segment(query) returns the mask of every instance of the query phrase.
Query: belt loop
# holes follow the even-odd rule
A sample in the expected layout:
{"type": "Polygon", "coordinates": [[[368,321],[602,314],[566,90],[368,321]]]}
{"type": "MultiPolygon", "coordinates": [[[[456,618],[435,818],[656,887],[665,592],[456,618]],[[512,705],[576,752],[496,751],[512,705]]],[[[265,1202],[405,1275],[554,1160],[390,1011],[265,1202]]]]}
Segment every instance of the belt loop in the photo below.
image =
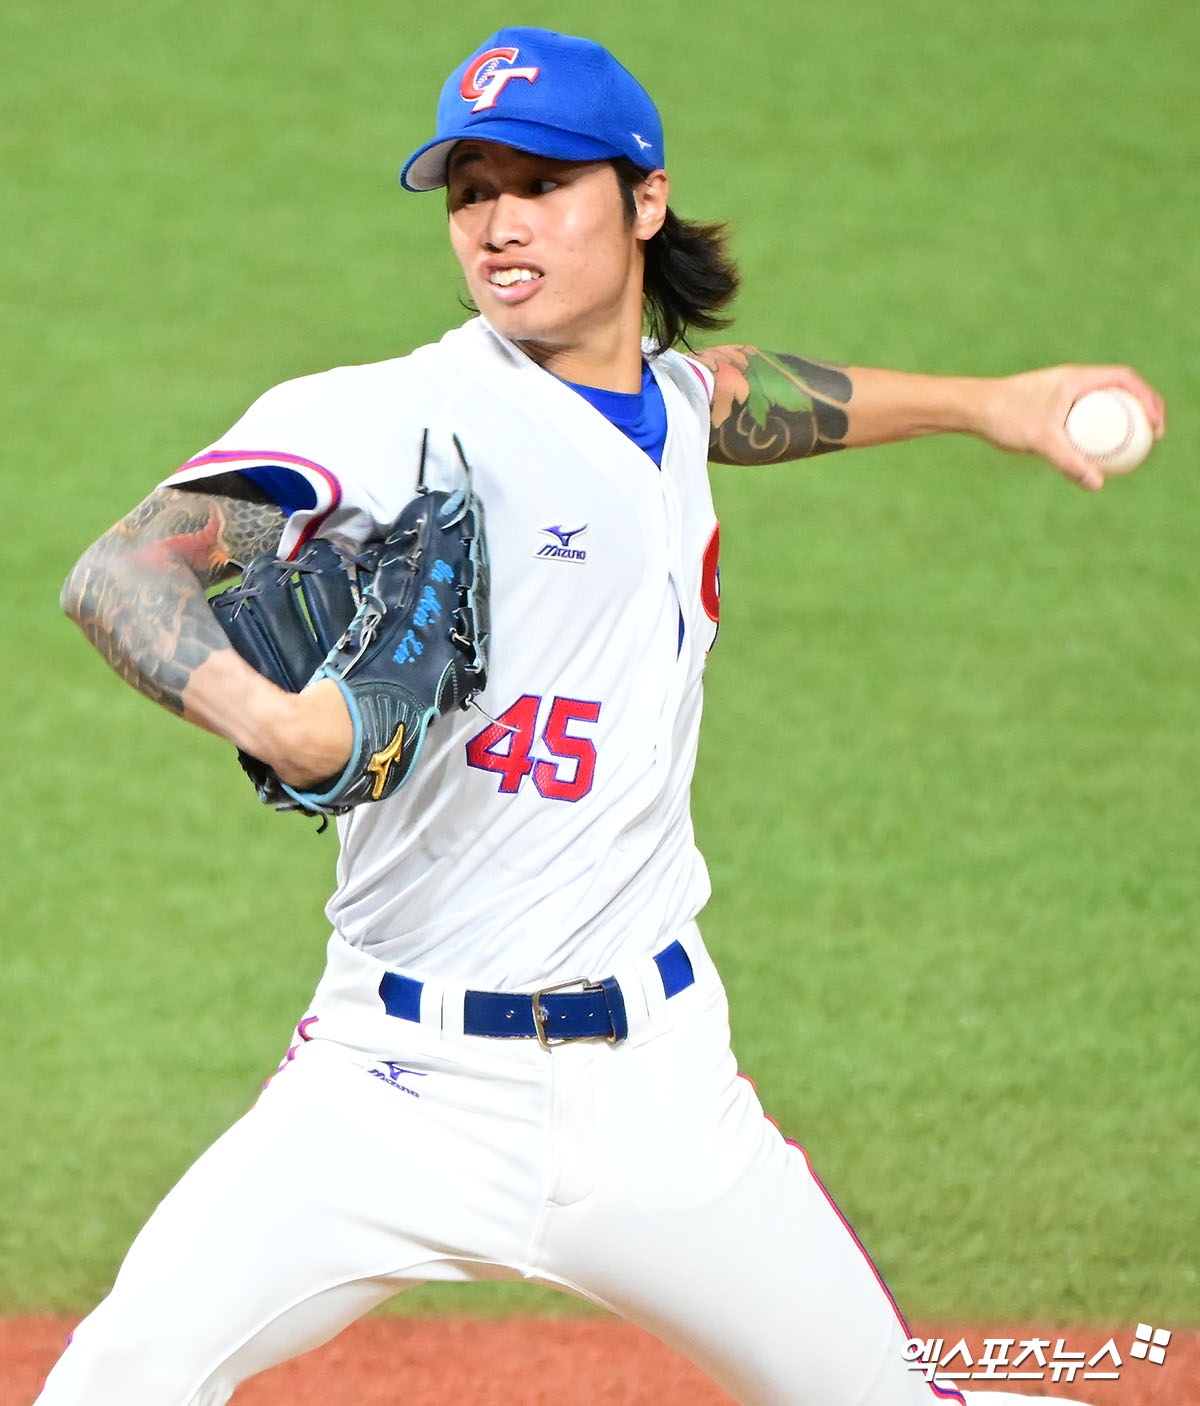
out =
{"type": "Polygon", "coordinates": [[[464,1014],[466,987],[462,982],[441,982],[435,994],[436,1004],[430,1006],[430,992],[427,987],[424,1016],[442,1030],[444,1036],[463,1037],[464,1014]]]}
{"type": "Polygon", "coordinates": [[[604,996],[605,1003],[612,1026],[613,1034],[611,1038],[614,1042],[626,1039],[628,1035],[628,1023],[623,995],[619,984],[614,976],[602,980],[599,984],[604,996]]]}
{"type": "MultiPolygon", "coordinates": [[[[651,1024],[652,992],[661,1000],[661,986],[656,969],[648,959],[642,958],[616,968],[610,977],[619,987],[622,1010],[628,1034],[626,1038],[636,1045],[639,1036],[651,1024]]],[[[609,999],[607,989],[604,996],[609,999]]]]}
{"type": "Polygon", "coordinates": [[[388,1015],[416,1023],[421,1021],[421,1005],[424,982],[387,970],[379,982],[378,993],[388,1015]]]}
{"type": "Polygon", "coordinates": [[[694,975],[692,964],[687,952],[682,943],[677,940],[656,955],[654,960],[659,969],[665,994],[668,999],[694,983],[694,975]]]}

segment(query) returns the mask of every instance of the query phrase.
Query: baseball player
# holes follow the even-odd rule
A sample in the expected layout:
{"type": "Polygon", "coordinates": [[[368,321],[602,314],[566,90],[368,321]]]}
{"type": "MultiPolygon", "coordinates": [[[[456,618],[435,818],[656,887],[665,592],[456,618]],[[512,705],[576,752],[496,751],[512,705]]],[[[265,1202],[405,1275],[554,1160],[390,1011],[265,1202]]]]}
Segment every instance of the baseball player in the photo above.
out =
{"type": "Polygon", "coordinates": [[[479,706],[438,718],[404,787],[339,819],[340,855],[325,973],[284,1060],[256,1106],[189,1169],[136,1239],[109,1296],[81,1325],[38,1399],[50,1406],[218,1406],[248,1376],[326,1340],[377,1304],[418,1282],[516,1278],[557,1286],[646,1326],[747,1404],[909,1406],[974,1397],[912,1371],[902,1355],[908,1333],[882,1281],[801,1150],[768,1121],[731,1055],[724,992],[695,924],[710,889],[688,816],[704,667],[719,622],[718,536],[705,463],[760,464],[940,431],[975,432],[1003,449],[1036,451],[1086,489],[1102,481],[1063,435],[1067,406],[1100,384],[1129,388],[1162,434],[1163,402],[1129,369],[1060,367],[1000,380],[944,379],[830,365],[738,345],[688,355],[673,349],[690,329],[714,327],[737,282],[717,228],[682,221],[670,207],[660,118],[643,88],[599,45],[534,28],[498,31],[453,72],[440,94],[436,133],[402,168],[407,190],[446,190],[450,238],[479,316],[407,356],[278,385],[85,552],[64,589],[64,605],[109,662],[147,696],[259,758],[300,795],[346,767],[356,732],[342,691],[328,678],[293,694],[270,684],[229,647],[204,595],[264,550],[288,558],[317,537],[354,549],[382,535],[423,481],[450,491],[468,463],[489,524],[492,626],[490,671],[479,706]]]}

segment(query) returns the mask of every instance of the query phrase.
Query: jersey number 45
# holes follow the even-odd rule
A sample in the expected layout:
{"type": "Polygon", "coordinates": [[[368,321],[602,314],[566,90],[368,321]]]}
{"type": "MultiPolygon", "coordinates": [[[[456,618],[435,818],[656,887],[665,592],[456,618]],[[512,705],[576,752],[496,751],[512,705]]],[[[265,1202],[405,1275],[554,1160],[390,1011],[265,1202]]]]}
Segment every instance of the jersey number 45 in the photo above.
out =
{"type": "Polygon", "coordinates": [[[567,727],[570,722],[595,722],[600,715],[600,702],[554,697],[541,737],[544,752],[556,760],[536,759],[533,755],[537,719],[542,701],[540,695],[522,695],[496,719],[466,744],[467,760],[471,766],[500,774],[499,793],[515,794],[526,776],[532,775],[533,784],[543,798],[575,802],[590,791],[594,777],[597,750],[589,739],[569,734],[567,727]]]}

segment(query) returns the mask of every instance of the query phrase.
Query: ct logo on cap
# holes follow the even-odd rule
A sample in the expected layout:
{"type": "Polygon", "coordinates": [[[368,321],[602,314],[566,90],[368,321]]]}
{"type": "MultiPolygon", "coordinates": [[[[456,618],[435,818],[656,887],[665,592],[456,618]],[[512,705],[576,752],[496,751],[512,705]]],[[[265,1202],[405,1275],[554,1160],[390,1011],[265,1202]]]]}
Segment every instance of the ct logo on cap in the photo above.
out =
{"type": "Polygon", "coordinates": [[[541,71],[538,67],[526,68],[501,67],[501,63],[510,65],[516,60],[519,50],[514,47],[490,50],[476,57],[465,70],[460,86],[460,93],[464,100],[473,103],[472,112],[478,112],[493,108],[504,87],[510,80],[520,78],[532,83],[541,71]]]}

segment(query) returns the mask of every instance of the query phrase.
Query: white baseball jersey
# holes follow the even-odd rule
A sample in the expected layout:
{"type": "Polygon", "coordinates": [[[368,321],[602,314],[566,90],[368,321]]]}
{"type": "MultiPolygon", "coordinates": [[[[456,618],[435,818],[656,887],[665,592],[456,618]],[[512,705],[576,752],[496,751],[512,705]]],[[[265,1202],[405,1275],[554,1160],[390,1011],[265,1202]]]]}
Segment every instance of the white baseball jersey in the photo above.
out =
{"type": "Polygon", "coordinates": [[[271,389],[219,440],[167,482],[177,484],[232,470],[278,463],[297,471],[311,488],[311,506],[291,514],[281,549],[287,553],[316,533],[360,542],[391,523],[414,491],[423,430],[430,429],[427,479],[431,487],[452,487],[463,475],[450,435],[458,434],[485,507],[492,566],[492,644],[489,684],[479,703],[501,728],[473,709],[439,720],[429,731],[416,772],[389,801],[359,807],[339,822],[342,851],[328,917],[344,938],[392,967],[504,991],[579,977],[601,978],[621,964],[657,950],[698,913],[709,895],[707,872],[693,839],[688,803],[700,722],[702,671],[716,628],[716,524],[706,470],[711,384],[702,367],[672,351],[651,361],[667,409],[668,431],[661,468],[581,397],[477,318],[406,357],[302,378],[271,389]]]}
{"type": "Polygon", "coordinates": [[[322,1342],[391,1295],[420,1283],[518,1278],[565,1289],[633,1320],[680,1350],[746,1406],[931,1406],[938,1401],[1001,1406],[1020,1398],[969,1394],[914,1373],[906,1328],[876,1271],[801,1152],[768,1119],[731,1053],[724,990],[691,920],[709,893],[688,816],[704,657],[715,630],[715,524],[705,472],[708,384],[684,357],[668,353],[653,361],[669,419],[662,471],[581,397],[477,321],[404,359],[307,378],[273,390],[184,476],[291,463],[310,485],[312,502],[289,522],[288,547],[312,531],[362,538],[390,523],[411,495],[422,428],[431,428],[435,487],[458,477],[450,431],[459,432],[486,507],[493,560],[493,664],[484,703],[503,728],[474,712],[438,720],[414,775],[398,793],[345,818],[328,967],[279,1070],[254,1108],[203,1155],[157,1209],[131,1249],[110,1295],[80,1326],[40,1397],[45,1406],[223,1406],[244,1378],[322,1342]],[[554,1044],[465,1033],[464,986],[521,989],[615,975],[628,1035],[554,1044]],[[390,1009],[382,992],[391,967],[422,977],[419,1013],[390,1009]],[[654,955],[670,942],[686,952],[688,982],[670,984],[654,955]]]}

